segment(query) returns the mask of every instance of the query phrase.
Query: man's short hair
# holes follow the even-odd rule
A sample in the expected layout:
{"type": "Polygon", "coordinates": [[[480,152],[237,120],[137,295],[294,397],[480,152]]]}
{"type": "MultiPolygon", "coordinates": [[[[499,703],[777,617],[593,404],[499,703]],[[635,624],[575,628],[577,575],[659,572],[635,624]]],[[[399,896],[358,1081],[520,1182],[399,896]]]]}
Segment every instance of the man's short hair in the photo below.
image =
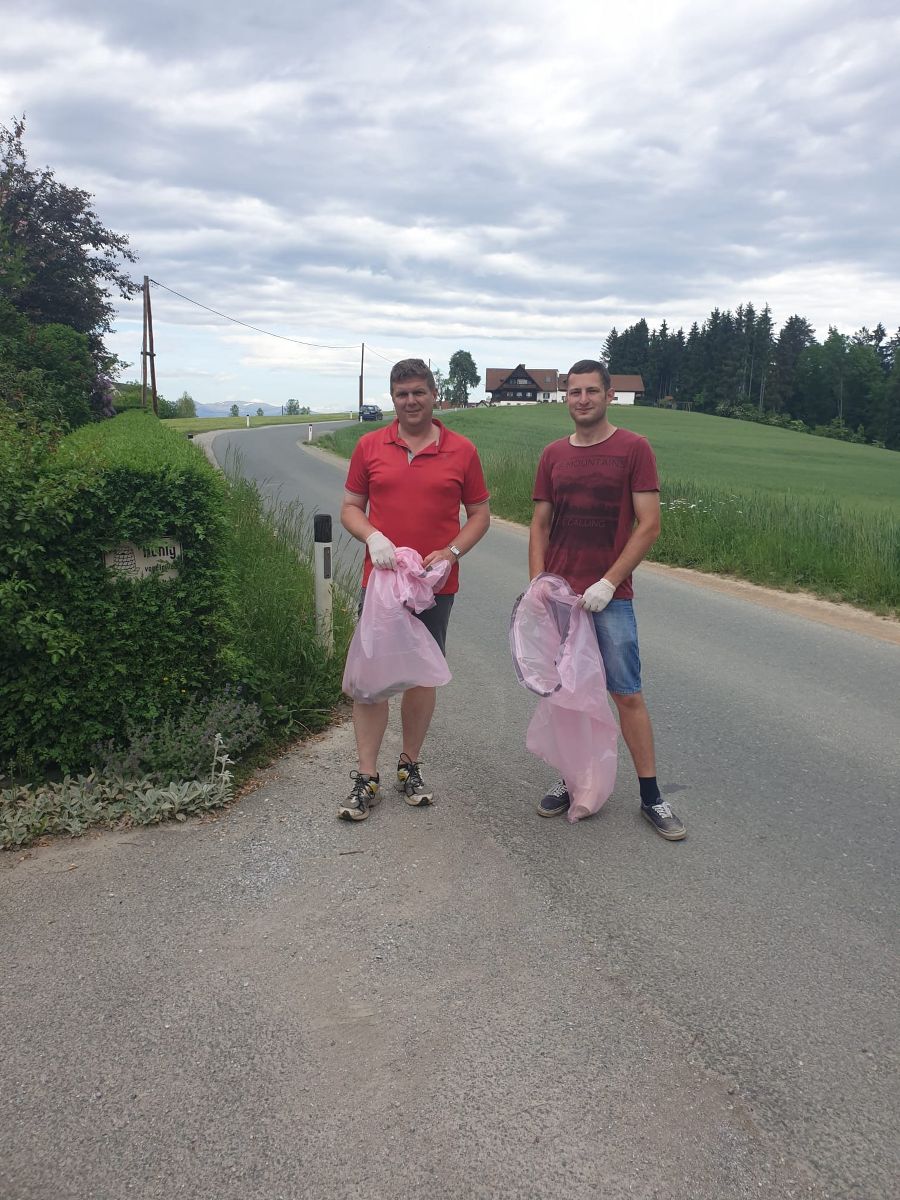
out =
{"type": "Polygon", "coordinates": [[[577,361],[569,370],[568,375],[582,375],[596,373],[600,375],[602,381],[606,391],[608,392],[612,386],[610,374],[605,364],[597,360],[590,360],[586,359],[577,361]]]}
{"type": "Polygon", "coordinates": [[[431,370],[424,360],[417,358],[409,358],[397,362],[392,368],[390,376],[390,389],[392,394],[395,384],[412,379],[422,379],[427,383],[432,393],[437,393],[437,388],[434,376],[431,370]]]}

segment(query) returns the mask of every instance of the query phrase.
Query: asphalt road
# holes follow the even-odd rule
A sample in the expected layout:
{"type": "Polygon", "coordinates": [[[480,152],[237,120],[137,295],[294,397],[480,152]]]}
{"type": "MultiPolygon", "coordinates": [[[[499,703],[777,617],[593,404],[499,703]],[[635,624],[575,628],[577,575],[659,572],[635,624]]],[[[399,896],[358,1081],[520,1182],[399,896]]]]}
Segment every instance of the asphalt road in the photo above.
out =
{"type": "MultiPolygon", "coordinates": [[[[508,612],[525,579],[525,536],[499,522],[465,562],[447,649],[454,680],[443,692],[425,758],[441,802],[423,813],[388,800],[359,828],[333,820],[353,759],[347,725],[288,755],[257,791],[219,821],[57,844],[1,866],[0,891],[6,935],[0,997],[7,1039],[0,1113],[7,1151],[0,1165],[2,1200],[84,1197],[539,1197],[568,1198],[894,1197],[897,1178],[897,781],[900,776],[900,647],[784,614],[644,570],[636,586],[647,694],[656,727],[661,785],[689,826],[686,842],[667,845],[638,816],[631,767],[623,753],[616,792],[599,817],[575,826],[537,818],[531,806],[552,774],[522,748],[533,699],[514,685],[507,647],[508,612]]],[[[284,497],[338,517],[342,468],[296,445],[294,431],[271,428],[219,435],[215,453],[239,444],[244,470],[284,497]]],[[[383,771],[397,746],[393,719],[383,771]]]]}

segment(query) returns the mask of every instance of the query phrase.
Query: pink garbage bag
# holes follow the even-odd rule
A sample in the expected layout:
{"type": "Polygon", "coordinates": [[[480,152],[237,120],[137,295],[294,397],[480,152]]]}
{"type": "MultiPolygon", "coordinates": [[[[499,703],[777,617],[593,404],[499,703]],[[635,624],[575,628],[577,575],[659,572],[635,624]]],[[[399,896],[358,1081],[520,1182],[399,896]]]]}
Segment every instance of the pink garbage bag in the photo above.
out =
{"type": "Polygon", "coordinates": [[[342,685],[345,694],[363,703],[376,703],[416,686],[441,686],[450,681],[451,675],[443,654],[426,626],[412,614],[435,606],[435,593],[444,583],[452,565],[447,562],[438,562],[426,571],[420,555],[410,548],[402,547],[396,550],[397,570],[374,569],[369,577],[362,614],[349,646],[342,685]]]}
{"type": "Polygon", "coordinates": [[[618,730],[607,696],[605,672],[590,614],[576,604],[578,597],[561,577],[545,573],[537,576],[515,603],[510,624],[510,648],[519,683],[541,697],[526,734],[526,749],[558,770],[565,780],[572,801],[566,816],[573,822],[598,812],[612,792],[616,780],[618,730]]]}

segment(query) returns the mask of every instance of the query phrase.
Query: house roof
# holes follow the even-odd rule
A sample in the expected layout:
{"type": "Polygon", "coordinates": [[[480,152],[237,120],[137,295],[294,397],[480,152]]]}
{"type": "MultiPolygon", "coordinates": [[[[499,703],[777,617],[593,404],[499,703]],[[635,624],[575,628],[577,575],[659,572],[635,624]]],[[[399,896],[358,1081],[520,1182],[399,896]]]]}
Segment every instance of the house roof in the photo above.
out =
{"type": "MultiPolygon", "coordinates": [[[[628,392],[643,393],[645,389],[642,378],[639,374],[611,374],[611,383],[614,390],[618,392],[628,392]]],[[[559,390],[565,391],[567,387],[567,374],[559,374],[559,390]]]]}
{"type": "MultiPolygon", "coordinates": [[[[526,372],[542,391],[557,391],[559,373],[557,369],[539,368],[525,368],[526,372]]],[[[491,392],[498,390],[506,379],[519,368],[497,368],[487,367],[486,371],[485,390],[491,392]]]]}
{"type": "Polygon", "coordinates": [[[611,377],[612,386],[616,391],[629,392],[642,392],[645,390],[642,378],[640,374],[613,374],[611,377]]]}
{"type": "MultiPolygon", "coordinates": [[[[556,369],[547,369],[523,368],[534,381],[540,391],[565,391],[567,384],[567,374],[561,373],[556,369]]],[[[643,393],[645,389],[641,374],[612,374],[611,379],[613,388],[617,391],[643,393]]],[[[485,389],[487,393],[499,390],[508,377],[518,370],[523,369],[521,364],[514,368],[486,368],[485,389]]]]}

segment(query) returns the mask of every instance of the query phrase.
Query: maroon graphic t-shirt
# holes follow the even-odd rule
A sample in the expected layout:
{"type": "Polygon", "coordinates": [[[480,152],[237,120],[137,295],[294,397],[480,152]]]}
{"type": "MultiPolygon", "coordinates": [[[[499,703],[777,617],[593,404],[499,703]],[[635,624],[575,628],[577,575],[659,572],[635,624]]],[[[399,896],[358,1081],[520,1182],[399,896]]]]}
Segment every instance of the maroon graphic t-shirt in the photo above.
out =
{"type": "MultiPolygon", "coordinates": [[[[545,570],[563,577],[578,594],[603,577],[621,553],[632,532],[634,521],[632,493],[659,491],[659,482],[654,454],[646,438],[619,427],[603,442],[589,446],[575,446],[565,437],[545,447],[538,466],[532,500],[549,501],[553,506],[545,570]]],[[[618,586],[613,599],[633,598],[632,579],[630,575],[618,586]]]]}

